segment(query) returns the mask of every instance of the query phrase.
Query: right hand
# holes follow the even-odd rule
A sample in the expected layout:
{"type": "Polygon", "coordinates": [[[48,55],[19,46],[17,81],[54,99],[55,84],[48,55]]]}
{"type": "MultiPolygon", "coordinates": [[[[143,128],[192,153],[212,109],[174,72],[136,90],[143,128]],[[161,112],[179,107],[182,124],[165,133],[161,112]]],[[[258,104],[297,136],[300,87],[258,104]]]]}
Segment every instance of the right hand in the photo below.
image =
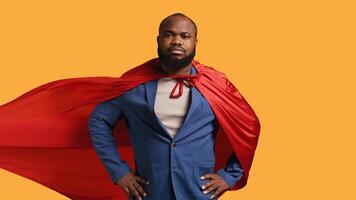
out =
{"type": "Polygon", "coordinates": [[[124,188],[129,198],[130,192],[131,192],[135,195],[136,199],[136,200],[140,200],[142,199],[141,196],[142,194],[142,197],[146,197],[148,195],[140,184],[147,185],[150,183],[141,177],[140,176],[136,176],[133,172],[130,172],[124,176],[119,180],[117,182],[118,185],[124,188]]]}

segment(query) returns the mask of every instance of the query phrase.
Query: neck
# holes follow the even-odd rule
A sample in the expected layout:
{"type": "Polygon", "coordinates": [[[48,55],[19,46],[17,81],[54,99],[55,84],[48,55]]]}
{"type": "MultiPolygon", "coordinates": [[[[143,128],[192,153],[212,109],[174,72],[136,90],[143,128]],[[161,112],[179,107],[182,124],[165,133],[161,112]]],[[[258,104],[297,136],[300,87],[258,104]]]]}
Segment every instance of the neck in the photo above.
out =
{"type": "Polygon", "coordinates": [[[190,64],[180,69],[175,69],[165,65],[162,63],[161,62],[160,66],[162,70],[166,73],[170,75],[190,75],[191,73],[192,64],[190,64]]]}

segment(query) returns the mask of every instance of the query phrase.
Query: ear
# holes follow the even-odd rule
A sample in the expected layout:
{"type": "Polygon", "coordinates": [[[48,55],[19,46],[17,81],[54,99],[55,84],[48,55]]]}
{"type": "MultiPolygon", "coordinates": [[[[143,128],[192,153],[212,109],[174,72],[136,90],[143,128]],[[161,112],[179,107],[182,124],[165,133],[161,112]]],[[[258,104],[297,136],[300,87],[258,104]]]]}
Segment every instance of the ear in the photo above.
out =
{"type": "Polygon", "coordinates": [[[198,38],[195,38],[196,45],[198,42],[198,38]]]}

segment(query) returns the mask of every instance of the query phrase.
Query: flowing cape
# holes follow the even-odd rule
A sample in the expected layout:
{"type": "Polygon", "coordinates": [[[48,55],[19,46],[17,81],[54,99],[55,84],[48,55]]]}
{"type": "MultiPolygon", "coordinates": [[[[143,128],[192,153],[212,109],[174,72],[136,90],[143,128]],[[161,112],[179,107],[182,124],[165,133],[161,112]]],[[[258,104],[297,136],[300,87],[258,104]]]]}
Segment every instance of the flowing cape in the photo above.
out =
{"type": "MultiPolygon", "coordinates": [[[[159,65],[159,58],[154,58],[126,72],[120,77],[86,77],[63,79],[47,83],[31,90],[11,101],[0,106],[0,168],[30,179],[56,191],[72,199],[84,200],[97,199],[127,199],[125,192],[121,187],[113,184],[104,166],[95,152],[88,130],[88,119],[92,111],[98,103],[121,95],[140,84],[162,77],[162,73],[156,70],[159,65]]],[[[192,65],[196,68],[198,78],[193,80],[195,86],[206,99],[211,107],[220,125],[216,138],[215,149],[216,159],[215,170],[225,167],[228,158],[233,151],[238,158],[244,171],[243,177],[237,183],[232,190],[240,189],[246,185],[258,140],[260,129],[260,123],[255,113],[233,84],[228,80],[224,74],[193,59],[192,65]]],[[[121,157],[134,169],[133,149],[127,131],[125,119],[121,119],[113,131],[118,151],[121,157]]]]}

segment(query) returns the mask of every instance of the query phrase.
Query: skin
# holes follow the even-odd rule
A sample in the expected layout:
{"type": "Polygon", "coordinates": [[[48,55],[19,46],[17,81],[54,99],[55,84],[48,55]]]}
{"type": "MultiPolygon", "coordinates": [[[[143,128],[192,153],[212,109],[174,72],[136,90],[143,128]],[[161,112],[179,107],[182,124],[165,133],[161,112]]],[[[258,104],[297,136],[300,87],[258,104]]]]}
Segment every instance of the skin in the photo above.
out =
{"type": "Polygon", "coordinates": [[[136,198],[136,199],[140,200],[148,195],[144,189],[143,188],[144,184],[145,185],[147,186],[149,183],[148,181],[141,177],[131,172],[130,172],[124,176],[119,180],[118,179],[117,185],[121,186],[125,190],[128,197],[130,196],[130,192],[132,192],[136,198]]]}
{"type": "MultiPolygon", "coordinates": [[[[174,17],[169,17],[167,21],[163,24],[157,37],[157,42],[158,46],[161,50],[172,58],[179,59],[183,58],[192,53],[198,41],[196,37],[196,32],[193,24],[189,20],[184,17],[178,16],[172,16],[174,17]],[[184,52],[176,51],[168,51],[174,47],[180,48],[184,52]]],[[[167,73],[173,75],[189,75],[192,67],[191,62],[190,64],[178,70],[173,69],[168,66],[161,64],[161,69],[167,73]]]]}
{"type": "MultiPolygon", "coordinates": [[[[184,17],[180,16],[170,16],[167,21],[163,24],[157,37],[157,43],[159,48],[165,53],[175,59],[181,59],[192,53],[198,41],[196,37],[196,31],[194,26],[190,20],[184,17]],[[168,51],[173,47],[177,47],[184,51],[168,51]]],[[[117,184],[123,188],[124,188],[128,196],[131,191],[133,193],[137,200],[140,200],[149,194],[142,188],[150,183],[141,177],[131,172],[130,172],[119,180],[117,184]]],[[[200,178],[203,180],[206,179],[210,180],[206,184],[202,186],[202,192],[206,195],[212,192],[215,192],[210,198],[218,197],[220,193],[224,191],[230,189],[228,185],[216,172],[211,174],[206,174],[200,178]]],[[[168,66],[161,64],[162,70],[169,74],[174,75],[189,75],[192,67],[191,63],[186,66],[180,69],[173,69],[168,66]]]]}

